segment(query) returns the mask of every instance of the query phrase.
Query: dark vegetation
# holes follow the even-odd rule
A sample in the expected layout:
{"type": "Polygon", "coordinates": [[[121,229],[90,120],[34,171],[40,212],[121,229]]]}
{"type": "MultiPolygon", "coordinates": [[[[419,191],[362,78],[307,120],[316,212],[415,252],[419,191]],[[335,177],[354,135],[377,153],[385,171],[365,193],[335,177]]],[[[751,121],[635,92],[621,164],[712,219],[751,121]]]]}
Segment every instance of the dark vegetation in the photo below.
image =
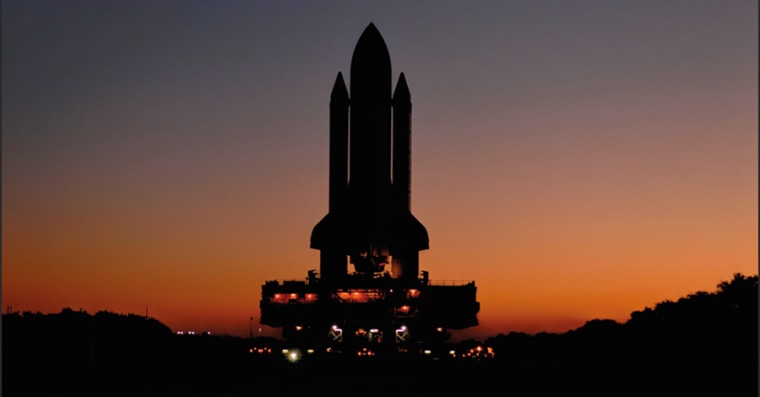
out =
{"type": "Polygon", "coordinates": [[[613,395],[657,395],[684,396],[705,395],[758,396],[758,276],[746,277],[738,274],[729,282],[721,282],[714,293],[698,292],[678,300],[661,302],[654,307],[634,312],[626,323],[620,324],[611,320],[591,320],[578,329],[559,335],[542,333],[532,336],[515,332],[490,338],[486,341],[505,362],[505,368],[540,380],[542,372],[553,373],[565,381],[568,387],[579,390],[603,392],[608,385],[608,392],[613,395]]]}
{"type": "Polygon", "coordinates": [[[328,393],[376,395],[441,395],[490,393],[533,396],[552,395],[743,396],[758,396],[758,277],[737,274],[731,281],[719,283],[716,293],[698,292],[673,302],[666,301],[633,313],[626,323],[597,319],[564,334],[501,334],[483,341],[470,340],[446,346],[432,346],[433,354],[384,357],[359,357],[351,355],[306,355],[296,364],[283,359],[284,341],[268,338],[245,339],[231,336],[177,335],[155,319],[107,312],[89,313],[67,309],[58,314],[13,313],[2,316],[2,396],[77,396],[81,395],[166,396],[199,396],[316,395],[328,393]],[[493,347],[494,358],[450,358],[447,351],[465,352],[477,346],[493,347]]]}

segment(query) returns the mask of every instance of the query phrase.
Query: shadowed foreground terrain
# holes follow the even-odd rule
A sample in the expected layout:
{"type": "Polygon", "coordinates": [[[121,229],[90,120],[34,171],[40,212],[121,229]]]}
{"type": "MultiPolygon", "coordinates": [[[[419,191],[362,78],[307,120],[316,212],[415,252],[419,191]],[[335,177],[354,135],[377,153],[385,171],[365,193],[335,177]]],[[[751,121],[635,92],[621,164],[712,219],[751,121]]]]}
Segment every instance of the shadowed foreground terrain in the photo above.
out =
{"type": "Polygon", "coordinates": [[[208,335],[177,335],[155,319],[107,312],[89,313],[67,309],[58,314],[21,313],[3,314],[3,396],[68,396],[91,395],[154,396],[218,396],[317,395],[325,392],[373,395],[410,395],[495,393],[502,395],[539,395],[579,393],[586,395],[675,395],[682,396],[713,395],[756,396],[758,391],[758,277],[737,275],[730,281],[720,283],[714,293],[698,292],[674,302],[667,301],[633,313],[624,325],[611,320],[591,320],[581,327],[563,334],[501,334],[483,341],[468,340],[457,344],[426,346],[431,354],[379,355],[369,357],[301,352],[301,359],[294,363],[285,359],[281,349],[289,347],[283,341],[266,338],[249,339],[208,335]],[[492,347],[495,357],[453,358],[449,352],[464,353],[477,346],[492,347]]]}

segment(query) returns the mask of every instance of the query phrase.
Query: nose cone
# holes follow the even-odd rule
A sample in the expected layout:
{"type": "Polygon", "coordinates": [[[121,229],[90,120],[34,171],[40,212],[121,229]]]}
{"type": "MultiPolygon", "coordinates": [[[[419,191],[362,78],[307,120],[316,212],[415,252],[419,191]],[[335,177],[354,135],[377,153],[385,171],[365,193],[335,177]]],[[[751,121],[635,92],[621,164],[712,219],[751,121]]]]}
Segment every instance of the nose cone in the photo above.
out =
{"type": "Polygon", "coordinates": [[[362,100],[367,96],[371,98],[372,96],[389,97],[391,86],[391,65],[390,56],[386,45],[380,33],[374,24],[370,23],[361,35],[353,53],[351,65],[351,90],[350,95],[353,100],[362,100]]]}
{"type": "Polygon", "coordinates": [[[368,198],[372,201],[383,201],[386,188],[390,189],[391,149],[390,123],[391,119],[391,65],[388,49],[380,33],[374,25],[370,24],[361,35],[353,53],[351,68],[350,97],[350,172],[349,184],[353,195],[357,202],[368,203],[368,198]]]}

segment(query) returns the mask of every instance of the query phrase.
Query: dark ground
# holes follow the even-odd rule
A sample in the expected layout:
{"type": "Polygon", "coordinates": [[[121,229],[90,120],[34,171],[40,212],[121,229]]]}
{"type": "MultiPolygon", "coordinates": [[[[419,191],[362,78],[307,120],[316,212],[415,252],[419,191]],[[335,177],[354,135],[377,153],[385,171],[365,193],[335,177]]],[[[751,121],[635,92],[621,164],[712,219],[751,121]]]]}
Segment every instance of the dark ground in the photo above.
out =
{"type": "Polygon", "coordinates": [[[375,395],[477,395],[499,391],[502,395],[533,396],[563,395],[648,396],[757,396],[757,377],[746,370],[711,368],[705,362],[687,369],[660,365],[605,363],[587,364],[562,359],[534,366],[497,359],[482,361],[456,360],[433,360],[418,358],[386,358],[370,357],[328,358],[322,357],[293,364],[279,358],[250,360],[246,362],[225,361],[200,363],[191,361],[170,366],[147,363],[127,366],[118,364],[75,366],[63,368],[37,368],[24,374],[4,369],[3,396],[79,396],[84,395],[127,396],[258,396],[322,395],[328,393],[375,395]]]}

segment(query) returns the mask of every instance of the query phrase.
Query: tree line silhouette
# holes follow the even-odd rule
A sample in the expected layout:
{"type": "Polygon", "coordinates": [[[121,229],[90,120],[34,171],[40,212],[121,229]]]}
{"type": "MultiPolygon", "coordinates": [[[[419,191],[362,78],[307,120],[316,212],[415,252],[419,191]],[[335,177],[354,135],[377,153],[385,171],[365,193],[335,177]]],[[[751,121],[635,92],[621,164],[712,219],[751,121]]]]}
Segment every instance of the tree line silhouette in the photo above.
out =
{"type": "Polygon", "coordinates": [[[486,341],[497,353],[506,368],[541,380],[541,373],[553,373],[565,382],[566,386],[602,392],[607,385],[617,385],[613,394],[640,395],[713,395],[758,396],[758,277],[735,274],[733,280],[720,282],[715,292],[695,292],[676,301],[663,301],[650,308],[633,312],[629,320],[623,324],[610,320],[591,320],[581,327],[563,334],[540,333],[532,336],[522,333],[501,334],[486,341]]]}
{"type": "Polygon", "coordinates": [[[490,337],[483,342],[472,340],[437,347],[444,351],[465,351],[476,346],[493,347],[494,358],[452,359],[448,354],[365,359],[353,356],[317,357],[293,365],[280,352],[288,344],[275,338],[242,338],[224,335],[177,335],[156,319],[133,314],[126,315],[103,311],[92,314],[67,308],[56,314],[10,312],[2,316],[3,395],[57,396],[74,395],[214,395],[233,392],[240,395],[273,395],[289,391],[342,390],[342,385],[391,392],[488,392],[494,388],[519,395],[542,395],[575,391],[590,395],[712,395],[757,396],[758,389],[758,277],[736,274],[732,280],[719,283],[715,292],[697,292],[675,301],[665,301],[632,313],[627,323],[595,318],[579,328],[560,334],[542,332],[534,335],[515,332],[490,337]]]}

